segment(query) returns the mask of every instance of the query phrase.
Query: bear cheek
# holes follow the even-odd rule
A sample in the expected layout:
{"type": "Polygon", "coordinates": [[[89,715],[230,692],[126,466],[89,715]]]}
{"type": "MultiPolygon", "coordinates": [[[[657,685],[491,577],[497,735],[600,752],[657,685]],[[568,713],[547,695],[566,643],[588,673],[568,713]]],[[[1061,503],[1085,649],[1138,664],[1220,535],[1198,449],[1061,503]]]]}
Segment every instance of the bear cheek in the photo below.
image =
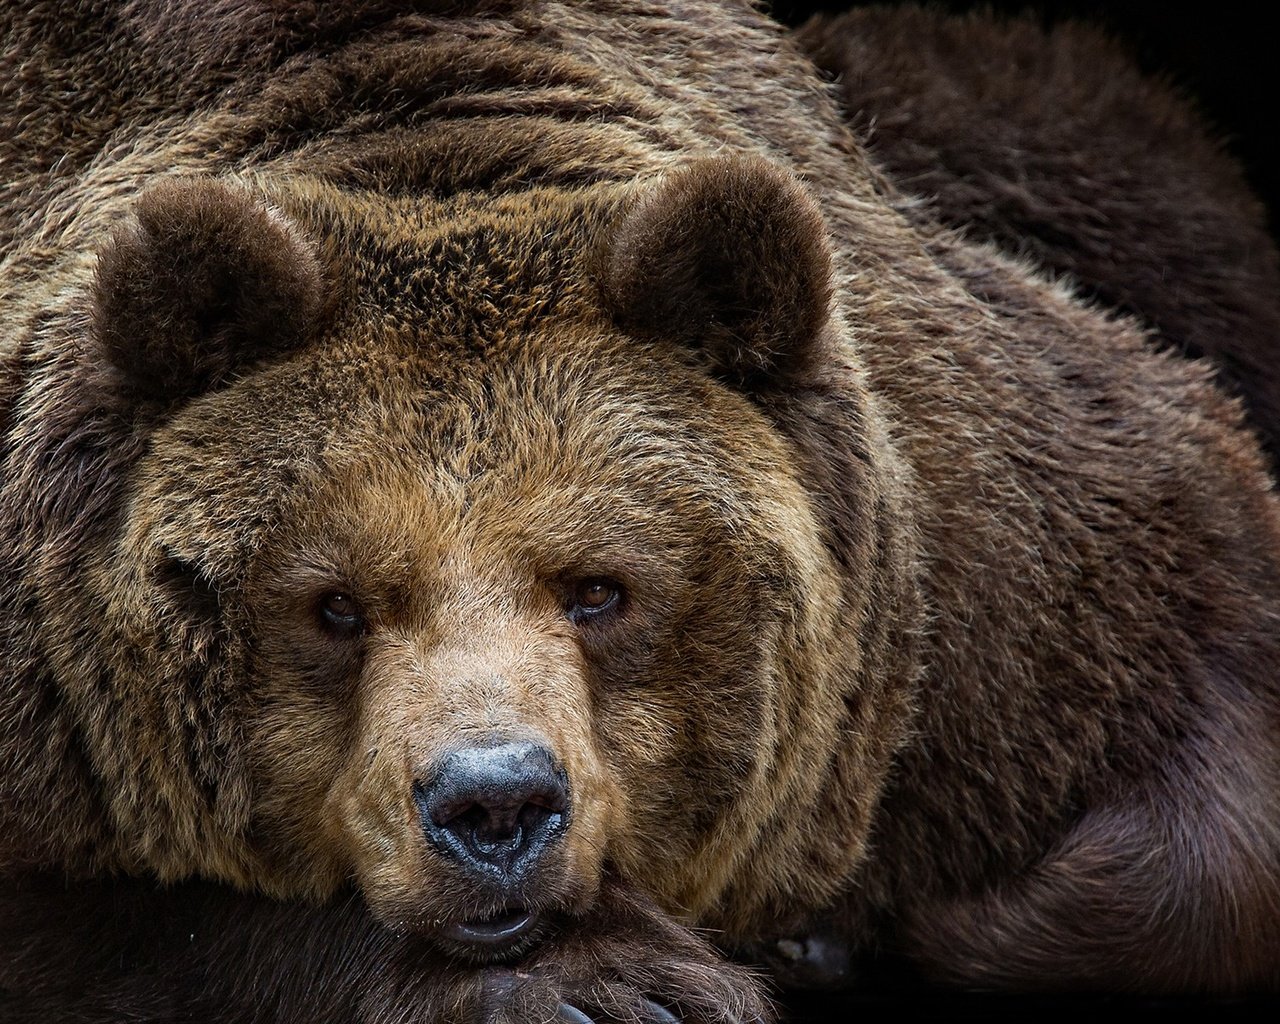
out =
{"type": "Polygon", "coordinates": [[[360,697],[361,719],[345,768],[331,788],[325,807],[326,830],[349,863],[370,906],[389,924],[424,929],[445,920],[474,917],[477,908],[503,899],[441,848],[429,833],[423,795],[452,756],[505,743],[527,743],[546,751],[567,780],[567,828],[539,859],[536,870],[519,888],[519,900],[539,906],[574,907],[590,901],[598,887],[609,839],[623,829],[624,800],[598,748],[588,684],[571,643],[561,636],[543,636],[527,623],[469,629],[470,641],[436,644],[432,653],[415,655],[424,645],[397,645],[372,656],[360,697]]]}

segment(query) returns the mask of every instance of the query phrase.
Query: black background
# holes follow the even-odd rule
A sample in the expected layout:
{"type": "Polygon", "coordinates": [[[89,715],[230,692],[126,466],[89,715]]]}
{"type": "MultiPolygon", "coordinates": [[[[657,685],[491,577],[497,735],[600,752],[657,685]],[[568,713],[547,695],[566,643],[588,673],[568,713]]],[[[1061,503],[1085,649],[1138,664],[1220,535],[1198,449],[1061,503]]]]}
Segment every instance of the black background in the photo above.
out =
{"type": "MultiPolygon", "coordinates": [[[[1248,5],[1229,2],[1217,5],[1140,2],[1038,2],[998,0],[982,4],[960,0],[945,0],[932,6],[959,12],[983,6],[1007,14],[1028,13],[1050,23],[1070,17],[1101,25],[1124,42],[1145,70],[1170,77],[1184,93],[1194,96],[1213,129],[1242,164],[1254,189],[1268,206],[1273,236],[1280,235],[1280,148],[1276,139],[1280,92],[1280,38],[1270,24],[1276,8],[1267,2],[1248,5]]],[[[788,24],[798,24],[817,11],[836,12],[863,5],[849,2],[793,3],[778,0],[770,6],[775,17],[788,24]]]]}
{"type": "MultiPolygon", "coordinates": [[[[974,2],[934,0],[933,6],[960,12],[983,6],[1004,14],[1029,14],[1048,24],[1073,17],[1103,26],[1122,41],[1145,71],[1166,76],[1185,94],[1194,97],[1209,126],[1242,165],[1253,188],[1269,209],[1273,236],[1280,236],[1280,152],[1276,137],[1280,72],[1276,33],[1269,26],[1270,4],[1180,5],[1150,2],[974,2]]],[[[1067,1020],[1088,1024],[1115,1019],[1219,1021],[1274,1017],[1280,1005],[1275,997],[1146,999],[1069,993],[1015,996],[931,991],[904,977],[887,983],[869,977],[857,992],[840,995],[794,995],[785,1001],[790,1020],[807,1024],[907,1019],[1024,1021],[1067,1020]]],[[[816,12],[836,12],[863,5],[848,2],[790,3],[779,0],[770,6],[775,18],[795,26],[816,12]]]]}

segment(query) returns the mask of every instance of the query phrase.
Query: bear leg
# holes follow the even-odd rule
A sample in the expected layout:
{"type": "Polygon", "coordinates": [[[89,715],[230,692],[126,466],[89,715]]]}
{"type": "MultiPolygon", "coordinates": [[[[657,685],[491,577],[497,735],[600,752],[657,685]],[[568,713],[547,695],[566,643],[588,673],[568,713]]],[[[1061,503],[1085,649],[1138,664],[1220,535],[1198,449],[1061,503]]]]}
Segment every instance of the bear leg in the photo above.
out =
{"type": "Polygon", "coordinates": [[[1161,776],[1110,806],[1087,812],[1057,849],[1023,875],[979,895],[921,902],[905,915],[903,950],[929,975],[947,981],[993,988],[1170,992],[1230,992],[1273,988],[1280,983],[1280,842],[1276,802],[1280,793],[1273,757],[1265,754],[1254,729],[1189,741],[1192,756],[1166,766],[1161,776]]]}
{"type": "Polygon", "coordinates": [[[34,875],[4,881],[0,904],[0,1019],[17,1024],[62,1020],[99,1024],[216,1020],[223,1024],[284,1024],[336,1020],[373,1024],[391,1020],[439,1024],[494,1024],[561,1019],[576,1023],[626,1020],[649,1024],[762,1024],[771,1017],[760,983],[748,970],[728,963],[707,943],[616,883],[607,883],[589,914],[565,921],[536,951],[517,963],[490,966],[468,964],[442,956],[421,938],[384,929],[354,895],[319,906],[278,902],[207,883],[189,882],[164,888],[132,878],[71,884],[56,875],[34,875]]]}

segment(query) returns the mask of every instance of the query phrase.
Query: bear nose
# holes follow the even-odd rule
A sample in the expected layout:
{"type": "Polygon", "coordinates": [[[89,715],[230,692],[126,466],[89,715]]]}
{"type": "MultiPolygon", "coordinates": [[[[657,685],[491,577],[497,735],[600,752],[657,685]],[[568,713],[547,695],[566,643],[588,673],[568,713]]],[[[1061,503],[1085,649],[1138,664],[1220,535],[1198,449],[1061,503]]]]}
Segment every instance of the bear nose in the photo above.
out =
{"type": "Polygon", "coordinates": [[[425,836],[436,850],[472,871],[511,885],[521,880],[568,826],[569,800],[566,774],[548,749],[530,742],[508,742],[467,748],[449,753],[429,775],[430,782],[415,782],[414,792],[425,836]]]}

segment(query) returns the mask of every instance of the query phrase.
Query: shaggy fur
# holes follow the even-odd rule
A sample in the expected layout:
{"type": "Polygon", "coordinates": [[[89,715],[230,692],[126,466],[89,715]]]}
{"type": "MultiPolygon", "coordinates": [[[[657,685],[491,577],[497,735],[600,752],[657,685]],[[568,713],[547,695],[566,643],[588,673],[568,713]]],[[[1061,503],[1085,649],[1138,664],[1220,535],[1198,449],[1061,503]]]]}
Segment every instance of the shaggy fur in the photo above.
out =
{"type": "Polygon", "coordinates": [[[1280,983],[1280,514],[1258,443],[1205,364],[1158,351],[1137,323],[1096,310],[1018,260],[939,225],[867,160],[807,62],[752,8],[730,3],[298,4],[240,0],[193,6],[139,1],[107,7],[34,3],[4,7],[4,201],[0,355],[4,687],[0,691],[0,985],[9,1020],[534,1020],[753,1021],[768,1015],[759,982],[711,948],[767,950],[819,928],[846,949],[893,948],[938,980],[1017,987],[1244,989],[1280,983]],[[504,961],[457,955],[443,929],[505,908],[424,842],[413,790],[450,751],[494,737],[536,738],[565,767],[573,822],[519,898],[540,924],[504,961]],[[574,595],[603,578],[622,596],[604,615],[580,616],[574,595]],[[323,608],[336,592],[358,608],[358,630],[326,626],[323,608]]]}
{"type": "Polygon", "coordinates": [[[904,193],[927,200],[903,211],[924,222],[937,219],[1068,277],[1086,297],[1145,319],[1159,341],[1190,356],[1211,355],[1227,385],[1245,399],[1252,422],[1275,457],[1280,445],[1280,265],[1261,205],[1249,191],[1241,171],[1207,129],[1192,105],[1166,84],[1143,77],[1118,44],[1090,25],[1064,22],[1047,31],[1031,19],[999,19],[979,12],[949,18],[920,7],[904,6],[813,18],[794,35],[797,43],[825,72],[836,76],[841,100],[868,152],[904,193]]]}

